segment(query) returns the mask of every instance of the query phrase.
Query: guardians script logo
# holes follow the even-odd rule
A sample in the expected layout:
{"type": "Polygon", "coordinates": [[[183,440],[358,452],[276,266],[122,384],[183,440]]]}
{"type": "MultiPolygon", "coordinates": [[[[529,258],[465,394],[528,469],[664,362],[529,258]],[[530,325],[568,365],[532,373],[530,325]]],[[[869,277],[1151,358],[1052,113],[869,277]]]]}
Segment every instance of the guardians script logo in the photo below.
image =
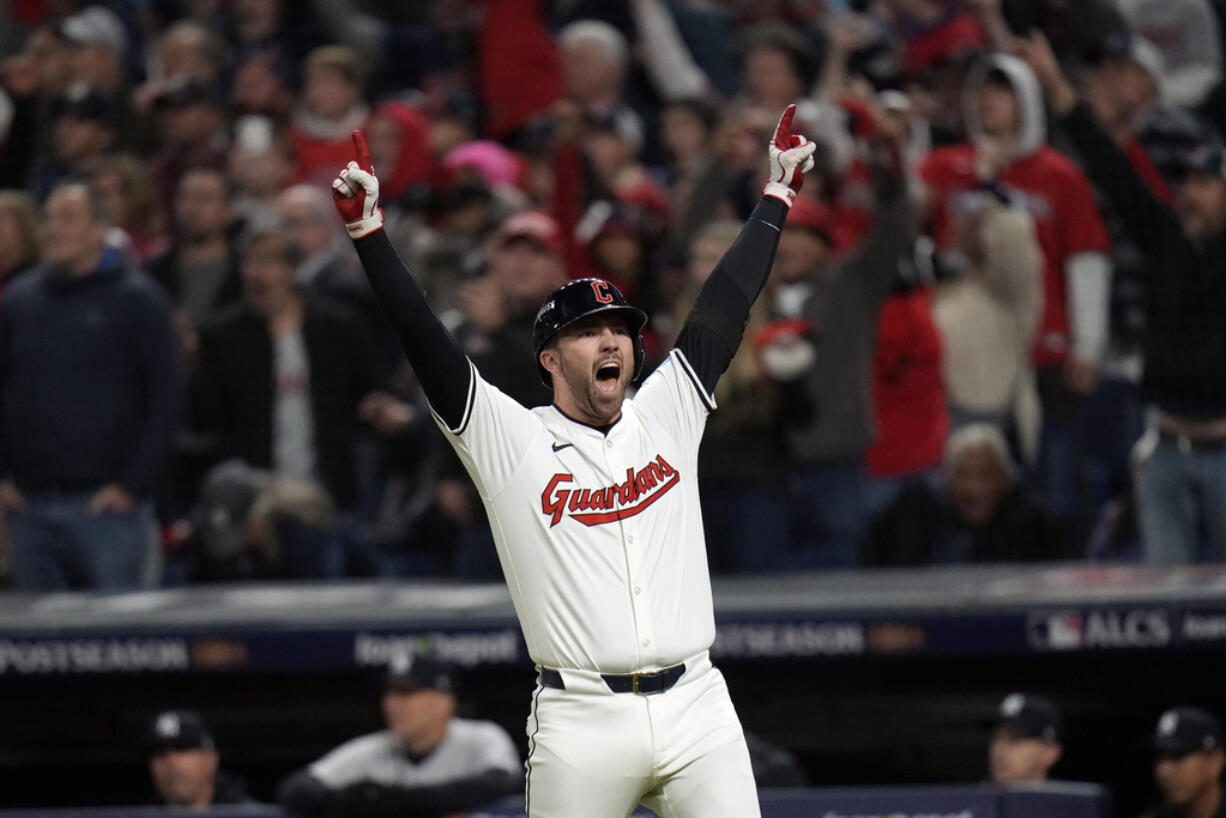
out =
{"type": "Polygon", "coordinates": [[[571,474],[559,473],[552,476],[541,496],[542,511],[550,520],[550,528],[556,526],[565,515],[589,527],[624,519],[638,514],[654,503],[679,482],[679,474],[662,456],[658,455],[641,469],[627,469],[625,482],[595,490],[566,487],[575,480],[571,474]]]}

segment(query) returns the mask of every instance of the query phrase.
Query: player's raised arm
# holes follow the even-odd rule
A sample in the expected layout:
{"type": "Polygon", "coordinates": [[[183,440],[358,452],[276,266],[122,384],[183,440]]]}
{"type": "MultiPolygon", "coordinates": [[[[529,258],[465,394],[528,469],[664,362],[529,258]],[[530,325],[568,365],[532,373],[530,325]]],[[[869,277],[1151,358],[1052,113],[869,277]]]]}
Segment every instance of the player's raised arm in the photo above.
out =
{"type": "Polygon", "coordinates": [[[807,172],[812,169],[815,144],[802,136],[790,133],[796,106],[792,105],[783,112],[769,146],[770,171],[763,188],[763,196],[737,238],[704,284],[678,336],[676,347],[683,352],[708,392],[713,392],[716,382],[735,354],[747,322],[750,308],[762,289],[772,266],[782,225],[807,172]]]}
{"type": "Polygon", "coordinates": [[[465,409],[472,373],[469,361],[429,306],[423,292],[407,270],[383,230],[383,214],[378,205],[379,186],[363,133],[355,131],[352,135],[356,156],[332,183],[334,202],[345,223],[381,308],[391,322],[401,345],[434,411],[452,428],[459,425],[465,409]]]}

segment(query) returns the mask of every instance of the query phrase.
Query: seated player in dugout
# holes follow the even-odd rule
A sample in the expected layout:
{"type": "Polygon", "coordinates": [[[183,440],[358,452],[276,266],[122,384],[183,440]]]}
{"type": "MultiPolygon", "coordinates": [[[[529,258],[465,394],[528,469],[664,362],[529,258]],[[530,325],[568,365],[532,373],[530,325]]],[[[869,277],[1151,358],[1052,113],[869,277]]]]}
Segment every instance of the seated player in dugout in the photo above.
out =
{"type": "Polygon", "coordinates": [[[152,789],[148,803],[158,806],[204,808],[210,806],[255,803],[247,792],[245,782],[235,774],[219,769],[220,758],[213,735],[200,713],[190,710],[168,710],[157,715],[150,724],[146,744],[152,789]]]}
{"type": "Polygon", "coordinates": [[[508,732],[494,722],[456,717],[458,676],[455,666],[428,654],[394,656],[386,673],[381,704],[386,728],[348,741],[282,782],[278,801],[296,815],[380,818],[430,818],[466,811],[519,791],[522,784],[522,763],[508,732]]]}
{"type": "Polygon", "coordinates": [[[1144,813],[1140,818],[1226,818],[1226,804],[1223,800],[1221,778],[1226,760],[1226,752],[1223,748],[1223,730],[1216,716],[1202,708],[1182,706],[1169,709],[1159,717],[1152,740],[1152,746],[1155,751],[1154,776],[1163,797],[1163,802],[1144,813]]]}
{"type": "Polygon", "coordinates": [[[996,722],[990,739],[988,757],[991,782],[997,785],[1042,782],[1048,780],[1051,769],[1059,760],[1062,754],[1063,722],[1060,712],[1049,700],[1041,696],[1014,692],[1005,697],[998,707],[996,722]]]}
{"type": "MultiPolygon", "coordinates": [[[[602,279],[580,279],[562,285],[541,304],[533,334],[538,372],[553,391],[553,405],[528,410],[485,380],[449,335],[384,234],[378,183],[363,134],[354,133],[355,157],[333,183],[334,198],[381,306],[385,309],[444,435],[464,463],[484,503],[513,603],[538,674],[529,721],[524,806],[529,818],[625,818],[640,803],[666,818],[756,818],[760,811],[747,743],[724,679],[708,655],[716,632],[696,476],[698,449],[717,382],[740,344],[747,316],[771,269],[782,225],[813,161],[814,143],[790,132],[795,106],[787,107],[768,146],[768,174],[761,199],[734,243],[704,284],[670,354],[628,399],[627,388],[642,375],[644,312],[628,304],[614,285],[602,279]]],[[[900,180],[897,146],[882,145],[875,168],[900,180]]]]}

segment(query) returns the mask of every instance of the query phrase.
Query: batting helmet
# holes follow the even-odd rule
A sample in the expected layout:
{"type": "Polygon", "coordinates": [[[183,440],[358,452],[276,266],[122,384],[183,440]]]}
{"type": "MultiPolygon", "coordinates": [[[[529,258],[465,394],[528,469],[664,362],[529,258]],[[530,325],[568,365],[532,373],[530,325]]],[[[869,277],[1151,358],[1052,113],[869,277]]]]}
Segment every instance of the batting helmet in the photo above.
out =
{"type": "Polygon", "coordinates": [[[609,281],[598,278],[584,278],[571,281],[558,288],[546,299],[537,312],[533,330],[533,345],[537,360],[538,373],[546,386],[552,387],[552,377],[540,362],[540,353],[559,331],[572,323],[589,315],[606,312],[615,312],[624,317],[632,334],[635,360],[634,378],[639,378],[644,361],[644,345],[641,331],[647,320],[646,312],[629,304],[619,290],[609,281]]]}

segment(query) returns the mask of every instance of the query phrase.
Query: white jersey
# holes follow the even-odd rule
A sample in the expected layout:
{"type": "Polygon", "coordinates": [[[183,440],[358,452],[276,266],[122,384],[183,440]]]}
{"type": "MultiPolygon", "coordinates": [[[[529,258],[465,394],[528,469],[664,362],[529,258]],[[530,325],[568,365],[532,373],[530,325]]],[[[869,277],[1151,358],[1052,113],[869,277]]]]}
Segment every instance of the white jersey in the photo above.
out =
{"type": "Polygon", "coordinates": [[[483,380],[474,368],[462,423],[454,430],[434,416],[466,466],[485,505],[501,563],[531,658],[540,666],[618,673],[645,671],[677,664],[708,649],[716,635],[697,480],[697,457],[706,417],[716,406],[682,352],[675,349],[623,406],[621,418],[606,433],[571,419],[552,406],[528,410],[483,380]]]}

